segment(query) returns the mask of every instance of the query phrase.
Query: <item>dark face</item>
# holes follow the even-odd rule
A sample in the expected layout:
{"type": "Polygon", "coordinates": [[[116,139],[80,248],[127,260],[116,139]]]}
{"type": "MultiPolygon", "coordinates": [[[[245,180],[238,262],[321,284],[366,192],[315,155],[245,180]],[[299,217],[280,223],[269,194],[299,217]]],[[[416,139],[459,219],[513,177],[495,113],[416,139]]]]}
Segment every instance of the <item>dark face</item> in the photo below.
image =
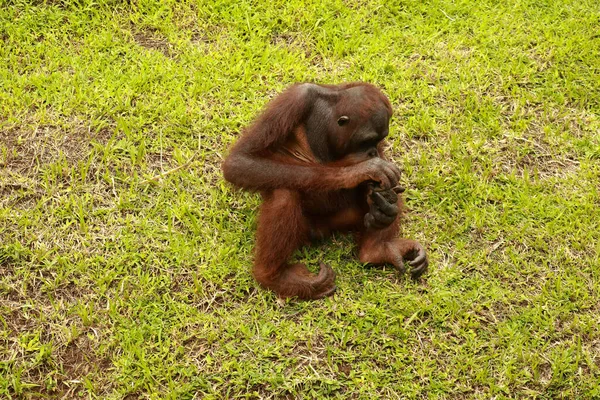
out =
{"type": "Polygon", "coordinates": [[[330,138],[331,149],[336,158],[345,158],[350,156],[358,162],[378,156],[377,145],[389,134],[389,121],[390,117],[388,109],[379,96],[374,96],[370,93],[366,93],[362,87],[356,87],[346,91],[342,101],[333,108],[333,118],[336,124],[332,128],[333,134],[330,138]]]}
{"type": "Polygon", "coordinates": [[[364,87],[354,87],[344,91],[332,101],[331,99],[322,98],[316,100],[306,123],[306,127],[309,134],[309,142],[314,153],[323,162],[342,161],[352,164],[358,163],[379,156],[377,146],[389,133],[389,121],[391,112],[379,93],[368,92],[364,87]]]}
{"type": "Polygon", "coordinates": [[[363,160],[379,156],[377,149],[378,144],[389,134],[389,117],[385,108],[379,108],[365,118],[357,114],[343,115],[338,118],[336,122],[338,126],[337,131],[335,135],[337,139],[333,150],[339,156],[344,157],[352,154],[354,158],[363,160]]]}

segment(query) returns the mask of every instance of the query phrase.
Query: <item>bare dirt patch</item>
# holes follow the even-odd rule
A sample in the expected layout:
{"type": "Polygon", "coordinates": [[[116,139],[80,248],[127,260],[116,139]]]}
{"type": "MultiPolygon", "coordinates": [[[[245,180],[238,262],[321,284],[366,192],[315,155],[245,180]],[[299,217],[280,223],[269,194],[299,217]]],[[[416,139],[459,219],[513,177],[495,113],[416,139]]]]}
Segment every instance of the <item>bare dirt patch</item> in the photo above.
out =
{"type": "Polygon", "coordinates": [[[575,155],[565,154],[561,154],[554,149],[543,137],[534,135],[529,135],[529,137],[506,137],[493,144],[494,150],[493,149],[495,163],[498,167],[498,172],[510,173],[515,172],[520,176],[526,174],[537,176],[542,179],[553,177],[563,178],[575,172],[580,164],[575,155]]]}
{"type": "Polygon", "coordinates": [[[58,361],[62,366],[63,373],[65,378],[71,380],[79,379],[91,372],[95,370],[106,370],[112,365],[109,359],[101,357],[97,353],[96,346],[89,336],[84,334],[62,348],[57,356],[58,361]]]}
{"type": "Polygon", "coordinates": [[[172,46],[166,38],[157,35],[157,32],[150,33],[144,32],[137,32],[133,34],[134,41],[140,46],[148,50],[152,50],[161,52],[165,56],[170,58],[174,57],[174,50],[172,46]]]}
{"type": "Polygon", "coordinates": [[[0,159],[0,166],[26,176],[40,167],[57,161],[63,158],[68,162],[76,162],[85,158],[91,149],[93,140],[105,144],[112,135],[111,129],[106,128],[94,133],[89,126],[85,126],[82,122],[73,122],[70,127],[62,127],[55,125],[40,125],[29,128],[16,127],[0,130],[0,146],[7,150],[4,157],[0,159]]]}

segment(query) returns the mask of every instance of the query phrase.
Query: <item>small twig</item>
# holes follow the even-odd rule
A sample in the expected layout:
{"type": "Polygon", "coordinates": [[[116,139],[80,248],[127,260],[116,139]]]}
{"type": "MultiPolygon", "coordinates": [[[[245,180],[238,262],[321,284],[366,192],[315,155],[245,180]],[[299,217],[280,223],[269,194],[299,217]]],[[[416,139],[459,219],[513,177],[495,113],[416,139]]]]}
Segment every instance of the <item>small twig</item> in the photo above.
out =
{"type": "Polygon", "coordinates": [[[156,182],[161,179],[169,175],[189,166],[196,156],[197,152],[192,155],[188,161],[181,165],[154,176],[150,178],[140,182],[139,184],[148,184],[151,182],[156,182]]]}
{"type": "Polygon", "coordinates": [[[417,311],[411,315],[411,316],[407,321],[404,326],[404,327],[406,330],[409,326],[418,315],[420,311],[419,310],[417,311]]]}
{"type": "Polygon", "coordinates": [[[114,176],[111,176],[112,187],[112,191],[116,199],[117,197],[118,199],[118,195],[115,188],[115,183],[114,176]]]}
{"type": "Polygon", "coordinates": [[[454,21],[455,21],[455,18],[450,17],[443,9],[440,9],[440,10],[449,20],[454,21]]]}

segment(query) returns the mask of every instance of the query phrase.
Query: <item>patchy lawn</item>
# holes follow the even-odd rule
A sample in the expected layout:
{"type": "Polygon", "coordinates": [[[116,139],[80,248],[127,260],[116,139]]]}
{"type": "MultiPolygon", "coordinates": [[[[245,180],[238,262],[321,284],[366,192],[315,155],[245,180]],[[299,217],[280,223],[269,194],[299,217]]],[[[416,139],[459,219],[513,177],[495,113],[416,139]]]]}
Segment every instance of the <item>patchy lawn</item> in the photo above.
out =
{"type": "Polygon", "coordinates": [[[600,4],[596,1],[358,1],[306,2],[287,0],[263,2],[229,1],[0,1],[0,398],[323,398],[600,398],[600,4]],[[296,257],[314,267],[323,259],[338,272],[336,296],[320,301],[279,303],[271,293],[259,289],[250,276],[258,195],[234,191],[222,178],[219,166],[230,145],[270,98],[295,81],[334,83],[359,80],[375,83],[390,97],[395,110],[390,137],[392,157],[403,168],[409,212],[403,234],[421,241],[429,250],[431,267],[423,282],[416,284],[388,269],[368,269],[354,260],[352,239],[340,234],[317,248],[301,250],[296,257]]]}

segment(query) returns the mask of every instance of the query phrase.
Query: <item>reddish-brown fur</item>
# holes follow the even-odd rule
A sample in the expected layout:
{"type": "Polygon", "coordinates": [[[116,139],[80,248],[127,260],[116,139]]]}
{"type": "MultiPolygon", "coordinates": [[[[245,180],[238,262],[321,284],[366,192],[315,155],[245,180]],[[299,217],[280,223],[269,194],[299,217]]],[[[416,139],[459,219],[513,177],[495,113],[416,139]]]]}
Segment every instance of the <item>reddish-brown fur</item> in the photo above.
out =
{"type": "Polygon", "coordinates": [[[335,289],[335,272],[323,262],[319,274],[314,275],[302,264],[287,264],[295,250],[313,240],[326,237],[333,231],[355,231],[361,262],[376,264],[392,264],[403,272],[405,259],[412,267],[412,277],[419,277],[427,268],[427,257],[421,245],[416,241],[397,238],[399,231],[399,213],[403,205],[397,189],[399,169],[383,157],[383,139],[387,135],[392,109],[388,99],[376,87],[363,83],[336,85],[295,84],[272,101],[238,141],[223,165],[224,176],[229,181],[245,189],[260,191],[263,197],[258,224],[254,276],[262,286],[272,290],[281,297],[298,297],[304,299],[318,299],[332,294],[335,289]]]}

